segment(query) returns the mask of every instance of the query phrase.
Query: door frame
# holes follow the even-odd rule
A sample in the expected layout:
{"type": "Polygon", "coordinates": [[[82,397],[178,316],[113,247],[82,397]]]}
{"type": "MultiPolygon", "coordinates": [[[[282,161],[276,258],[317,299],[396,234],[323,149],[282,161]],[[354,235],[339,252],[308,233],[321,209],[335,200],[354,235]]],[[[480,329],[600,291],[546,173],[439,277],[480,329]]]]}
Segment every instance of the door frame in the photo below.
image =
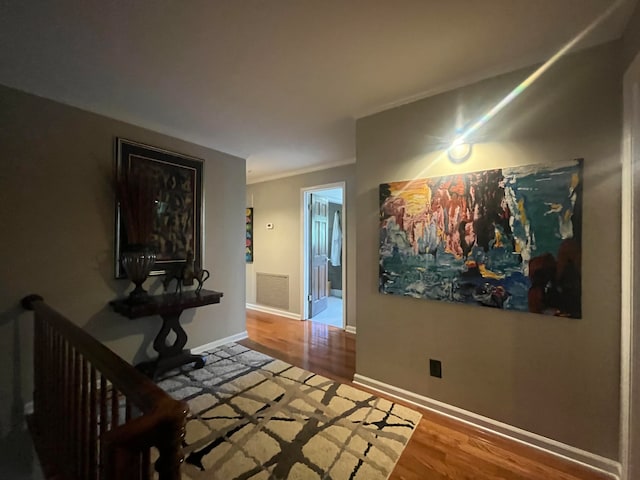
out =
{"type": "Polygon", "coordinates": [[[634,285],[640,285],[640,278],[636,273],[634,267],[640,255],[640,236],[640,215],[634,213],[640,210],[640,54],[638,54],[625,73],[623,79],[623,124],[622,147],[622,231],[621,328],[621,378],[620,445],[621,480],[629,480],[640,477],[640,366],[640,298],[634,298],[634,285]]]}
{"type": "Polygon", "coordinates": [[[347,275],[346,253],[347,237],[347,219],[346,181],[337,182],[301,188],[301,237],[302,242],[301,255],[301,290],[302,294],[301,299],[301,320],[309,320],[309,304],[307,300],[310,290],[309,280],[310,276],[310,265],[309,250],[310,234],[309,230],[310,226],[310,214],[309,209],[311,194],[330,189],[340,188],[342,191],[342,214],[341,218],[342,236],[342,250],[341,255],[343,296],[342,297],[343,304],[342,315],[342,329],[346,328],[347,299],[348,295],[346,279],[347,275]]]}

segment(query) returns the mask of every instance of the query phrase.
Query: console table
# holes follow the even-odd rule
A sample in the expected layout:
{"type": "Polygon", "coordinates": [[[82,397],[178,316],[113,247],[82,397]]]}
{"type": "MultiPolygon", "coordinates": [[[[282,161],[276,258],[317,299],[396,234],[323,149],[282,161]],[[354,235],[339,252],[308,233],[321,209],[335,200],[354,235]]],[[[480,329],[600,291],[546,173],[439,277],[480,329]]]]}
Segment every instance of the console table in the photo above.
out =
{"type": "Polygon", "coordinates": [[[135,367],[154,380],[160,375],[167,371],[189,363],[194,363],[195,368],[203,368],[207,356],[193,354],[187,349],[183,349],[187,342],[187,334],[180,324],[180,315],[186,309],[219,303],[224,293],[202,289],[197,295],[195,291],[189,291],[178,294],[170,293],[159,295],[149,296],[148,302],[140,303],[131,303],[126,298],[109,302],[114,311],[130,319],[135,319],[148,316],[159,315],[163,320],[162,326],[153,343],[154,350],[159,354],[155,360],[140,363],[135,367]],[[174,331],[177,337],[173,345],[167,345],[167,337],[171,331],[174,331]]]}

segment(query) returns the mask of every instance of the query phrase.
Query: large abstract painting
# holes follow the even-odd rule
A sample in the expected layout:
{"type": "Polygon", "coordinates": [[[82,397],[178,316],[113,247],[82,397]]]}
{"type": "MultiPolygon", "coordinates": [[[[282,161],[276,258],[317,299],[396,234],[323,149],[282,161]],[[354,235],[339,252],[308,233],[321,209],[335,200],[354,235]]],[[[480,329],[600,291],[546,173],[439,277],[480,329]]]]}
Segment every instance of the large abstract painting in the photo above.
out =
{"type": "MultiPolygon", "coordinates": [[[[193,254],[196,267],[202,268],[203,248],[203,196],[202,192],[203,160],[120,138],[116,138],[116,161],[118,178],[124,175],[133,174],[149,177],[155,204],[151,245],[156,253],[156,263],[151,275],[161,275],[170,269],[185,263],[189,253],[193,254]]],[[[120,261],[120,250],[128,243],[119,204],[116,209],[116,235],[115,256],[116,278],[123,278],[125,273],[120,261]]]]}
{"type": "Polygon", "coordinates": [[[581,249],[583,185],[582,159],[561,164],[524,166],[381,184],[380,189],[380,245],[379,288],[381,293],[578,318],[581,318],[581,249]]]}

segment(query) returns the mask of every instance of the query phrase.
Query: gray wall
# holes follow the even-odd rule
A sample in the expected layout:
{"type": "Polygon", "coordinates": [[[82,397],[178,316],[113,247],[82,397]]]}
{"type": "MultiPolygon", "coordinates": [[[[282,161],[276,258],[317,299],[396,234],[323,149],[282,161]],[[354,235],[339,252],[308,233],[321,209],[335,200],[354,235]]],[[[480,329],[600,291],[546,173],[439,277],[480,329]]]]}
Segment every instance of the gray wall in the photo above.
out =
{"type": "Polygon", "coordinates": [[[618,458],[620,315],[620,164],[621,96],[620,42],[615,42],[563,59],[479,132],[473,155],[465,164],[455,166],[446,160],[435,161],[441,153],[428,136],[446,136],[454,133],[456,114],[462,113],[466,121],[478,118],[533,71],[521,70],[361,119],[357,123],[357,233],[359,240],[357,255],[357,373],[610,458],[618,458]],[[570,319],[378,294],[378,187],[380,183],[521,164],[558,162],[579,157],[585,157],[583,253],[583,319],[570,319]],[[429,357],[442,360],[443,379],[428,376],[429,357]]]}
{"type": "MultiPolygon", "coordinates": [[[[0,142],[1,148],[0,191],[0,216],[3,234],[0,243],[1,272],[0,311],[0,439],[7,439],[22,409],[21,403],[31,399],[32,379],[32,314],[22,312],[18,306],[20,299],[28,293],[40,293],[50,305],[87,330],[128,361],[140,361],[153,351],[149,346],[160,326],[159,316],[132,321],[111,312],[107,305],[110,300],[123,296],[131,286],[128,280],[114,280],[114,195],[112,188],[114,173],[114,139],[118,136],[204,159],[205,232],[204,265],[213,274],[204,287],[225,292],[221,304],[186,311],[183,317],[189,340],[188,347],[195,347],[245,330],[244,208],[245,190],[245,160],[77,109],[0,86],[0,142]],[[18,416],[9,419],[9,410],[14,406],[18,416]]],[[[159,276],[147,284],[159,289],[159,276]]]]}
{"type": "Polygon", "coordinates": [[[622,38],[623,45],[622,48],[622,54],[623,68],[625,69],[633,60],[640,50],[640,2],[636,4],[635,9],[630,17],[622,38]]]}
{"type": "Polygon", "coordinates": [[[347,280],[345,304],[348,325],[355,326],[355,303],[356,281],[355,256],[356,232],[355,165],[351,164],[324,170],[253,184],[247,186],[247,206],[254,206],[254,262],[246,267],[246,279],[247,303],[255,303],[256,298],[255,283],[255,273],[289,274],[290,291],[289,304],[291,313],[302,314],[301,250],[302,246],[301,211],[301,189],[343,181],[346,182],[345,193],[345,203],[347,227],[343,233],[347,241],[342,243],[345,250],[347,273],[347,280]],[[274,224],[274,230],[266,230],[265,225],[268,221],[274,224]]]}

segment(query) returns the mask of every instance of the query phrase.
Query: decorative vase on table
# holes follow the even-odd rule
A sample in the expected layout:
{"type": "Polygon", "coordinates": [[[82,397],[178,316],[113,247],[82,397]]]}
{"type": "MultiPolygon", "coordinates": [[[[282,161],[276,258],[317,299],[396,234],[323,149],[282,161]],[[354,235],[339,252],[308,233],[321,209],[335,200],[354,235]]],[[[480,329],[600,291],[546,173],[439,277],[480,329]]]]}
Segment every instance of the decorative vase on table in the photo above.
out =
{"type": "Polygon", "coordinates": [[[125,245],[120,254],[120,261],[129,279],[134,283],[135,287],[128,297],[129,303],[144,303],[149,300],[149,296],[142,286],[154,266],[156,259],[156,251],[151,247],[156,217],[158,198],[152,172],[141,168],[135,169],[128,168],[117,172],[116,183],[119,216],[126,238],[125,245]]]}
{"type": "Polygon", "coordinates": [[[156,253],[152,248],[146,245],[133,244],[128,246],[122,251],[120,259],[127,276],[135,286],[134,290],[130,294],[128,298],[130,303],[143,303],[147,301],[149,297],[148,292],[141,286],[149,275],[156,261],[156,253]]]}

